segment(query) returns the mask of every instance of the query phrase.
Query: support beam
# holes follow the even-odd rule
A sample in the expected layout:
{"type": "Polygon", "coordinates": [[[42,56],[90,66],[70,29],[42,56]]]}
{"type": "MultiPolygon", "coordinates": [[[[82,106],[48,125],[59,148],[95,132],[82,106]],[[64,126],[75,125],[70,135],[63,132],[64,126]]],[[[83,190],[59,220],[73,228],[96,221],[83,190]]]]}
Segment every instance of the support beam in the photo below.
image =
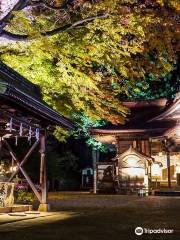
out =
{"type": "Polygon", "coordinates": [[[171,152],[167,151],[167,164],[168,178],[168,187],[171,188],[171,172],[170,169],[171,171],[170,167],[171,163],[170,165],[170,153],[171,152]]]}
{"type": "Polygon", "coordinates": [[[99,151],[97,150],[92,150],[93,165],[93,193],[95,193],[96,195],[97,191],[97,163],[99,160],[99,151]]]}
{"type": "Polygon", "coordinates": [[[3,141],[1,136],[0,138],[0,158],[1,160],[2,148],[2,141],[3,141]]]}
{"type": "Polygon", "coordinates": [[[120,141],[118,137],[116,137],[116,155],[120,154],[120,145],[119,141],[120,141]]]}
{"type": "Polygon", "coordinates": [[[40,169],[40,182],[42,194],[42,199],[39,207],[39,211],[48,211],[50,207],[47,201],[47,177],[46,160],[46,133],[44,132],[40,137],[40,152],[41,156],[40,169]]]}
{"type": "MultiPolygon", "coordinates": [[[[11,156],[16,163],[18,167],[19,170],[18,171],[20,170],[24,176],[30,186],[37,198],[41,203],[42,199],[42,198],[40,194],[37,190],[35,186],[26,172],[21,165],[21,164],[18,160],[16,156],[8,142],[4,139],[3,140],[3,141],[9,151],[11,156]]],[[[29,154],[26,155],[29,156],[29,154]]]]}
{"type": "Polygon", "coordinates": [[[145,141],[143,139],[141,142],[141,152],[144,154],[146,154],[145,145],[145,141]]]}
{"type": "Polygon", "coordinates": [[[151,144],[150,139],[149,139],[145,141],[145,153],[146,155],[151,157],[151,144]]]}
{"type": "Polygon", "coordinates": [[[46,137],[44,133],[42,136],[41,134],[40,141],[40,152],[41,156],[40,171],[40,184],[42,188],[42,203],[47,203],[47,184],[46,167],[46,137]]]}
{"type": "Polygon", "coordinates": [[[26,172],[21,166],[20,169],[25,178],[33,191],[36,196],[41,203],[42,199],[42,198],[40,194],[37,190],[34,184],[26,172]]]}
{"type": "Polygon", "coordinates": [[[39,141],[36,141],[31,147],[23,159],[20,163],[20,165],[18,166],[16,171],[12,173],[12,174],[8,181],[11,182],[14,177],[15,177],[18,172],[19,172],[20,168],[21,167],[25,164],[28,159],[39,143],[39,141]]]}
{"type": "Polygon", "coordinates": [[[136,140],[134,140],[132,145],[135,150],[137,146],[137,144],[136,140]]]}

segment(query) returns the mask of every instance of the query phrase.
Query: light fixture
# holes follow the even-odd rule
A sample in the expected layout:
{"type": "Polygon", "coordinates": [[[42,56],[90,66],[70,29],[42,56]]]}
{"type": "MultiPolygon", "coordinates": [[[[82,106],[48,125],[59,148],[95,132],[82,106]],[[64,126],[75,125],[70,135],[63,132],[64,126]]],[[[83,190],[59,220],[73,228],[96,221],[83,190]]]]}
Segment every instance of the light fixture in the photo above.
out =
{"type": "Polygon", "coordinates": [[[161,175],[161,171],[160,167],[158,163],[154,163],[151,168],[151,172],[152,176],[160,176],[161,175]]]}
{"type": "Polygon", "coordinates": [[[180,173],[180,166],[178,165],[176,165],[176,173],[180,173]]]}
{"type": "Polygon", "coordinates": [[[130,156],[127,158],[127,162],[130,167],[135,167],[137,164],[137,159],[133,157],[130,156]]]}
{"type": "Polygon", "coordinates": [[[3,174],[5,171],[4,167],[4,163],[2,162],[1,161],[0,168],[0,174],[3,174]]]}
{"type": "Polygon", "coordinates": [[[162,151],[161,153],[160,151],[158,155],[160,156],[158,157],[160,157],[164,156],[163,155],[162,151]]]}
{"type": "Polygon", "coordinates": [[[15,165],[10,167],[10,172],[16,172],[17,168],[17,166],[15,165]]]}
{"type": "Polygon", "coordinates": [[[129,168],[125,168],[124,167],[123,172],[131,177],[144,177],[145,173],[145,169],[141,168],[131,167],[129,168]]]}
{"type": "Polygon", "coordinates": [[[14,162],[14,159],[12,157],[12,162],[10,167],[9,170],[11,173],[14,172],[16,172],[17,168],[17,166],[14,162]]]}
{"type": "Polygon", "coordinates": [[[175,134],[179,137],[180,137],[180,127],[179,127],[175,130],[175,134]]]}

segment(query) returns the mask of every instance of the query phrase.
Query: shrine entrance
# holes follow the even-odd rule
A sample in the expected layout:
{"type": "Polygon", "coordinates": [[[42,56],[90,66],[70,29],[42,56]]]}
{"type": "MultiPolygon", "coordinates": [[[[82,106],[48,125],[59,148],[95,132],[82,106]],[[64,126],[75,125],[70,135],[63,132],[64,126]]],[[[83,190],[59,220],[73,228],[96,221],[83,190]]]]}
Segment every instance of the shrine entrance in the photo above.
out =
{"type": "Polygon", "coordinates": [[[131,146],[128,150],[121,154],[119,154],[113,159],[116,163],[116,177],[118,181],[120,191],[126,193],[133,193],[137,192],[142,188],[148,191],[149,187],[149,183],[151,178],[151,166],[153,162],[152,158],[147,156],[144,154],[140,153],[135,149],[131,146]]]}

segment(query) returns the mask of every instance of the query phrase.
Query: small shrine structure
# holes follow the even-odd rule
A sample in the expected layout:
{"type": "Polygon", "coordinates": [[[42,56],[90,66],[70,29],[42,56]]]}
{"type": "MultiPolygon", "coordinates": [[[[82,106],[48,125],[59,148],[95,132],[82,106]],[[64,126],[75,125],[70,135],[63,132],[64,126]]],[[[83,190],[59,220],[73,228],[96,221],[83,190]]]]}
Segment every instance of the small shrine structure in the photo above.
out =
{"type": "MultiPolygon", "coordinates": [[[[48,211],[47,193],[46,154],[47,149],[46,144],[47,135],[52,133],[56,126],[61,126],[67,129],[71,130],[75,128],[75,125],[68,119],[55,111],[42,100],[42,95],[39,86],[32,83],[23,77],[11,68],[0,61],[0,158],[4,147],[8,151],[12,159],[13,164],[11,174],[4,182],[1,179],[0,188],[4,192],[4,196],[7,196],[8,188],[11,182],[13,182],[14,177],[20,172],[24,177],[40,203],[39,210],[48,211]],[[40,191],[36,186],[26,171],[24,167],[31,155],[37,147],[39,147],[40,157],[40,164],[39,177],[40,191]],[[14,150],[10,143],[12,140],[16,143],[20,137],[24,141],[28,141],[31,143],[28,151],[22,159],[18,159],[14,150]]],[[[3,198],[3,194],[1,194],[0,203],[6,202],[3,198]]]]}

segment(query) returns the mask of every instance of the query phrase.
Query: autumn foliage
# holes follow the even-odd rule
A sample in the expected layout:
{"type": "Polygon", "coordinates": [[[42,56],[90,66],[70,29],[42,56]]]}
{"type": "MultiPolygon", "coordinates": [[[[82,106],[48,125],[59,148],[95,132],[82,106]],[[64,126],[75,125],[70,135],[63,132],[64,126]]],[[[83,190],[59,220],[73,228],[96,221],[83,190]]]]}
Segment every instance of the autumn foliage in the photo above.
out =
{"type": "Polygon", "coordinates": [[[82,0],[66,1],[59,0],[55,1],[30,1],[30,6],[26,7],[21,10],[15,12],[2,31],[1,35],[9,41],[5,44],[1,40],[0,45],[1,59],[30,80],[41,85],[44,95],[44,99],[56,109],[67,116],[72,117],[74,112],[84,114],[92,119],[105,119],[113,123],[123,123],[128,110],[121,105],[119,98],[122,94],[126,96],[130,94],[129,89],[135,88],[137,81],[145,82],[145,80],[149,75],[153,75],[156,79],[171,72],[177,61],[178,43],[178,34],[177,27],[179,18],[178,11],[178,1],[172,0],[168,1],[158,0],[123,0],[125,1],[118,0],[90,1],[82,0]]]}

